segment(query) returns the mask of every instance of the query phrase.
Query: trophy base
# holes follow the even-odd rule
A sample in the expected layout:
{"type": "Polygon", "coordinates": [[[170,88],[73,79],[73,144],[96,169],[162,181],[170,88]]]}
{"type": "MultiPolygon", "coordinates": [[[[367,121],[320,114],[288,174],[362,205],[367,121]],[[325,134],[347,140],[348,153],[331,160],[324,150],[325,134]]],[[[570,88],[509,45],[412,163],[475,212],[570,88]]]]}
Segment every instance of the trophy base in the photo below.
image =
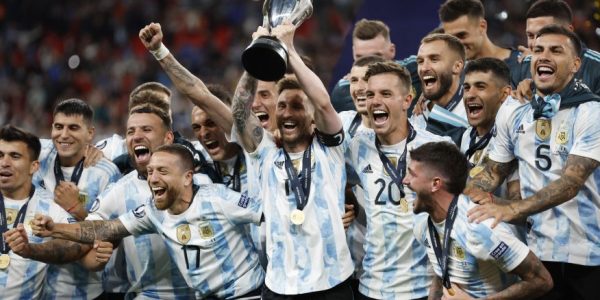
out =
{"type": "Polygon", "coordinates": [[[287,67],[287,50],[279,41],[271,37],[265,36],[258,38],[245,49],[242,55],[242,63],[246,71],[255,78],[264,81],[276,81],[282,78],[285,74],[287,67]]]}

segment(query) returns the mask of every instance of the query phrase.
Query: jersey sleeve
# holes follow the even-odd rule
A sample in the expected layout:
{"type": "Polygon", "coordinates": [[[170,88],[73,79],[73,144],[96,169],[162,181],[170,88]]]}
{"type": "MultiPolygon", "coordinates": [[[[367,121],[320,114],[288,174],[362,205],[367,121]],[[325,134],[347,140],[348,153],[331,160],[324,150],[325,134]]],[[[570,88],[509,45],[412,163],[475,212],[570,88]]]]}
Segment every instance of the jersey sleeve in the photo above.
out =
{"type": "Polygon", "coordinates": [[[220,201],[214,201],[220,205],[221,211],[232,224],[260,223],[262,212],[262,203],[256,198],[251,197],[246,193],[239,193],[219,184],[213,186],[215,193],[221,198],[220,201]]]}
{"type": "Polygon", "coordinates": [[[116,218],[124,212],[118,210],[126,205],[122,202],[124,201],[123,190],[115,185],[111,183],[93,202],[86,220],[108,220],[116,218]]]}
{"type": "Polygon", "coordinates": [[[508,98],[500,108],[496,117],[496,134],[490,142],[490,148],[489,157],[494,161],[502,163],[506,163],[515,159],[514,150],[515,145],[513,143],[511,139],[510,134],[513,125],[511,120],[514,110],[514,104],[510,104],[508,98]]]}
{"type": "Polygon", "coordinates": [[[580,105],[578,108],[578,114],[574,126],[574,143],[569,154],[580,156],[592,159],[600,163],[600,143],[600,122],[597,121],[598,116],[600,116],[600,102],[589,102],[580,105]]]}
{"type": "Polygon", "coordinates": [[[149,214],[150,212],[145,203],[136,208],[118,217],[128,232],[135,236],[152,233],[156,233],[156,229],[151,220],[149,214]]]}
{"type": "MultiPolygon", "coordinates": [[[[481,260],[493,260],[498,267],[504,272],[510,272],[516,268],[525,259],[529,252],[529,248],[514,235],[506,223],[500,223],[493,229],[490,228],[493,220],[489,219],[481,223],[477,224],[473,223],[469,223],[467,238],[467,245],[468,251],[481,260]]],[[[478,204],[472,203],[469,207],[473,207],[478,204]]]]}
{"type": "Polygon", "coordinates": [[[72,216],[61,207],[57,204],[52,201],[51,203],[50,201],[50,206],[48,211],[49,215],[53,220],[56,223],[75,223],[76,221],[72,216]]]}

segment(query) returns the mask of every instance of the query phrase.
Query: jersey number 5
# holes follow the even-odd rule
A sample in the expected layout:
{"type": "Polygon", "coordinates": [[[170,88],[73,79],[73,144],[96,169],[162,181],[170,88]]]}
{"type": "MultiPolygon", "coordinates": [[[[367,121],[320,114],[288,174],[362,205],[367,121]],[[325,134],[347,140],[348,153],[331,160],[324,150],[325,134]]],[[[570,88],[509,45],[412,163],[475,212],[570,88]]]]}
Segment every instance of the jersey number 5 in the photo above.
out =
{"type": "Polygon", "coordinates": [[[550,153],[550,146],[545,144],[542,144],[537,147],[536,152],[536,157],[535,164],[537,168],[543,171],[547,171],[551,168],[552,164],[552,162],[549,155],[550,153]]]}

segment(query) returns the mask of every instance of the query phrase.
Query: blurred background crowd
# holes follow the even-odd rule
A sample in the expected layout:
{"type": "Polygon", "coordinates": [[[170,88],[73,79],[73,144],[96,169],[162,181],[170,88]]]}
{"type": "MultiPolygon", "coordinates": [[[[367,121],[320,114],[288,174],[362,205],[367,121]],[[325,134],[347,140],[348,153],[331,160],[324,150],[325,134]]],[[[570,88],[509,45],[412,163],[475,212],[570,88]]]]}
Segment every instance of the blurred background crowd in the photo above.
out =
{"type": "MultiPolygon", "coordinates": [[[[94,1],[40,0],[2,0],[0,4],[0,124],[11,123],[32,131],[42,137],[49,137],[53,106],[57,101],[74,97],[87,101],[95,109],[96,140],[115,133],[123,134],[129,92],[140,83],[147,81],[158,81],[170,86],[169,80],[153,57],[146,51],[138,39],[138,31],[149,22],[161,22],[165,36],[165,44],[183,65],[206,82],[223,84],[232,91],[241,73],[240,54],[250,41],[250,35],[262,21],[261,11],[262,1],[240,0],[101,0],[94,1]]],[[[313,59],[318,73],[327,86],[339,79],[333,75],[336,67],[343,73],[349,69],[350,62],[337,62],[344,47],[351,47],[348,36],[361,11],[369,11],[375,5],[386,5],[385,10],[391,14],[402,9],[405,1],[345,0],[314,0],[314,15],[296,33],[296,47],[313,59]]],[[[531,1],[523,0],[485,0],[489,36],[499,45],[514,47],[525,44],[525,13],[531,1]]],[[[590,48],[600,49],[600,0],[569,0],[575,19],[576,31],[590,48]]],[[[175,94],[173,102],[175,129],[187,132],[190,111],[188,103],[175,94]]],[[[437,24],[429,22],[414,26],[430,27],[426,31],[435,28],[437,24]]],[[[429,13],[428,20],[437,20],[437,10],[429,13]]],[[[438,6],[443,0],[420,0],[438,6]]]]}

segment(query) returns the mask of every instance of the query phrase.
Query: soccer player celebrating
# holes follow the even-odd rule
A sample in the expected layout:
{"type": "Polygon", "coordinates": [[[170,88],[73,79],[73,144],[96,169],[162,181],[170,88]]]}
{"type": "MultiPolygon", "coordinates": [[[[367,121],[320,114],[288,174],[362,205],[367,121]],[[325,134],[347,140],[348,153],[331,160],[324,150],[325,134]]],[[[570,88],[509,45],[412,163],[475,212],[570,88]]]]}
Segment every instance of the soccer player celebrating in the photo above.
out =
{"type": "MultiPolygon", "coordinates": [[[[299,296],[306,298],[317,297],[324,299],[352,299],[352,291],[348,279],[354,270],[346,242],[341,218],[344,208],[345,173],[344,168],[344,136],[341,122],[331,104],[326,90],[319,78],[305,66],[293,45],[294,25],[284,24],[272,29],[273,35],[286,44],[289,54],[289,65],[297,77],[280,80],[279,85],[276,119],[283,147],[278,149],[272,136],[265,133],[258,120],[251,112],[251,106],[256,87],[256,80],[244,73],[236,90],[233,101],[234,129],[232,133],[255,162],[256,169],[250,173],[263,202],[266,229],[268,264],[263,299],[282,299],[299,296]]],[[[270,35],[263,27],[252,36],[270,35]]]]}
{"type": "MultiPolygon", "coordinates": [[[[182,274],[186,274],[186,282],[195,289],[200,298],[213,297],[220,299],[232,299],[242,297],[246,299],[259,299],[264,273],[258,261],[258,256],[252,247],[248,248],[249,238],[240,225],[251,222],[258,223],[261,219],[260,203],[221,185],[213,184],[193,185],[193,158],[191,152],[184,146],[174,144],[162,146],[154,150],[147,166],[148,182],[153,195],[142,205],[116,219],[108,221],[86,221],[75,224],[55,224],[50,217],[37,215],[33,226],[37,235],[58,237],[90,244],[95,239],[116,241],[131,235],[137,236],[152,233],[160,234],[169,248],[169,254],[176,263],[182,274]]],[[[160,260],[152,263],[162,264],[160,260]]]]}
{"type": "Polygon", "coordinates": [[[424,102],[424,109],[420,115],[412,114],[411,121],[415,127],[429,131],[439,135],[451,136],[457,145],[459,144],[462,133],[467,126],[465,107],[462,102],[463,95],[462,85],[462,75],[465,59],[465,51],[463,46],[456,37],[446,34],[431,34],[422,39],[417,55],[418,73],[422,83],[424,102]]]}
{"type": "MultiPolygon", "coordinates": [[[[106,158],[102,158],[94,166],[84,167],[84,157],[87,145],[92,141],[94,133],[93,120],[93,110],[88,104],[78,99],[70,99],[59,102],[55,108],[51,134],[53,144],[49,147],[42,148],[39,159],[40,167],[34,177],[34,182],[50,191],[54,191],[55,202],[78,220],[83,220],[91,208],[93,201],[106,189],[108,185],[117,181],[121,176],[116,166],[106,158]]],[[[93,299],[102,293],[101,273],[89,272],[77,263],[62,265],[50,265],[46,278],[46,287],[44,291],[44,297],[66,299],[77,297],[83,299],[93,299]]]]}
{"type": "Polygon", "coordinates": [[[548,299],[559,299],[573,297],[578,294],[583,299],[592,299],[598,296],[593,286],[599,281],[600,267],[600,239],[598,221],[600,217],[598,184],[600,159],[600,123],[595,121],[600,113],[600,98],[594,94],[575,76],[581,64],[581,44],[576,35],[563,27],[552,25],[540,29],[534,44],[531,69],[536,87],[535,99],[514,111],[505,121],[497,123],[497,134],[495,145],[483,170],[469,182],[466,192],[477,189],[492,192],[518,163],[523,200],[513,202],[497,199],[492,204],[488,198],[473,199],[483,204],[469,212],[469,218],[477,222],[492,216],[498,221],[513,222],[526,219],[529,227],[528,244],[549,270],[556,284],[548,299]]]}
{"type": "Polygon", "coordinates": [[[411,160],[404,183],[417,194],[413,213],[428,213],[420,216],[414,229],[417,240],[426,247],[429,260],[434,266],[436,276],[430,290],[430,299],[473,299],[477,298],[494,299],[530,299],[543,294],[552,288],[552,280],[548,272],[536,256],[528,249],[526,245],[517,239],[506,224],[502,223],[492,229],[491,219],[479,224],[469,222],[467,218],[467,210],[476,205],[461,193],[465,186],[468,164],[466,159],[453,144],[442,142],[425,144],[409,152],[411,160]]]}
{"type": "MultiPolygon", "coordinates": [[[[70,215],[54,202],[52,193],[42,188],[36,188],[32,183],[32,177],[39,167],[38,157],[41,149],[40,141],[36,136],[12,126],[6,125],[0,129],[0,231],[2,235],[0,239],[0,285],[3,299],[41,299],[48,265],[45,263],[63,263],[80,259],[90,250],[90,246],[64,241],[45,239],[34,236],[31,230],[31,223],[36,213],[41,213],[49,215],[61,222],[75,221],[70,215]],[[27,249],[23,249],[22,243],[25,239],[34,243],[27,249]],[[55,255],[56,245],[60,248],[55,255]],[[38,243],[51,240],[43,244],[38,243]]],[[[109,253],[113,250],[110,246],[109,253]]]]}
{"type": "Polygon", "coordinates": [[[395,62],[380,62],[368,65],[364,79],[368,81],[366,92],[368,116],[371,120],[372,130],[364,130],[356,134],[351,141],[347,156],[350,164],[358,174],[361,185],[364,190],[367,230],[365,238],[365,256],[363,262],[364,273],[360,278],[359,294],[358,299],[426,299],[431,281],[425,249],[415,241],[412,231],[415,217],[411,209],[414,199],[414,193],[403,188],[402,180],[406,173],[407,151],[429,141],[450,140],[430,133],[422,129],[416,130],[408,121],[407,112],[412,101],[410,76],[407,70],[395,62]]]}

